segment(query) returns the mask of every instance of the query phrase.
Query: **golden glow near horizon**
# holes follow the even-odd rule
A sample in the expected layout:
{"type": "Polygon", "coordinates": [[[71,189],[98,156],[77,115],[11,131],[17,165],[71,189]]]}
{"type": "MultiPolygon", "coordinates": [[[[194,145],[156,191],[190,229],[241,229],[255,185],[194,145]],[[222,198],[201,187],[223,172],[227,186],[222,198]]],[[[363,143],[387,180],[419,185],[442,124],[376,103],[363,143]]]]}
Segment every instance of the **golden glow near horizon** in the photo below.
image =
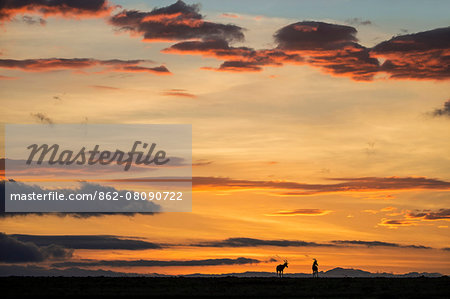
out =
{"type": "MultiPolygon", "coordinates": [[[[313,257],[318,258],[321,272],[336,267],[361,269],[373,272],[435,272],[450,274],[450,236],[449,230],[450,148],[450,117],[433,115],[432,111],[443,108],[449,96],[448,74],[439,80],[411,78],[390,79],[386,73],[377,74],[373,81],[356,81],[346,76],[336,76],[323,68],[324,61],[312,66],[306,63],[264,66],[262,71],[234,72],[211,71],[224,61],[209,53],[183,55],[161,52],[177,42],[143,42],[140,33],[115,32],[103,18],[76,19],[49,15],[45,26],[29,25],[21,21],[3,22],[0,60],[13,59],[88,58],[97,60],[87,67],[54,69],[48,66],[12,68],[0,62],[1,123],[179,124],[193,124],[193,200],[192,213],[164,213],[152,215],[108,216],[82,218],[32,215],[0,218],[1,231],[8,234],[51,235],[109,235],[123,238],[136,237],[149,242],[168,245],[158,249],[134,250],[108,249],[94,250],[76,249],[69,261],[98,260],[141,260],[178,261],[235,258],[257,259],[258,263],[207,266],[129,267],[93,266],[88,269],[107,269],[120,272],[175,274],[204,273],[230,273],[250,271],[274,271],[279,256],[289,259],[289,273],[309,273],[313,257]],[[225,241],[230,238],[248,238],[264,241],[277,240],[309,242],[319,244],[278,246],[258,243],[244,246],[189,246],[196,243],[225,241]],[[101,61],[113,60],[146,60],[136,65],[111,66],[101,61]],[[172,74],[160,76],[162,64],[172,74]],[[336,241],[363,241],[367,244],[340,243],[336,241]],[[431,247],[417,249],[409,245],[431,247]]],[[[207,18],[220,23],[233,23],[246,28],[246,41],[237,41],[234,47],[274,48],[273,33],[283,27],[303,19],[297,19],[245,14],[238,18],[231,18],[215,12],[207,18]]],[[[392,25],[358,27],[357,37],[367,48],[390,38],[395,30],[392,25]]],[[[131,182],[104,182],[109,186],[124,188],[138,187],[131,182]]],[[[343,24],[338,20],[321,20],[328,23],[343,24]]],[[[448,26],[444,24],[414,32],[448,26]]],[[[49,267],[58,260],[42,263],[49,267]]]]}

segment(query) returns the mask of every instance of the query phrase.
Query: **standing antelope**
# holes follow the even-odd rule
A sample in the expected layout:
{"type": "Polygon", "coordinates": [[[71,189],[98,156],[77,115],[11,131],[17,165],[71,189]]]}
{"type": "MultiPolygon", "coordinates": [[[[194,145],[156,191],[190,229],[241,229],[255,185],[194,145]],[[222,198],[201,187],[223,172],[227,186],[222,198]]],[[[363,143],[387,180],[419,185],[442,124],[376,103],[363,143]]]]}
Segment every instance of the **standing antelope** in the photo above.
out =
{"type": "Polygon", "coordinates": [[[282,277],[283,277],[283,274],[284,268],[288,268],[288,261],[286,260],[284,260],[284,264],[281,264],[276,267],[277,276],[282,277]]]}
{"type": "Polygon", "coordinates": [[[314,262],[312,266],[313,273],[313,277],[318,277],[318,263],[316,259],[314,257],[313,261],[314,259],[314,262]]]}

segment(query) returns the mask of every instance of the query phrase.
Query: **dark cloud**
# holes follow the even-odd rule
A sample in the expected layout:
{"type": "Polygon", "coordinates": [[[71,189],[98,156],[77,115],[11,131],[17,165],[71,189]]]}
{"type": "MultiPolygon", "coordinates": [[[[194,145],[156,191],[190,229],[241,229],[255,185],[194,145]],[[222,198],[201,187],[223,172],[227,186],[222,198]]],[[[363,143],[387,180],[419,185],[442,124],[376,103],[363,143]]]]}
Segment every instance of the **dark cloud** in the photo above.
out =
{"type": "Polygon", "coordinates": [[[172,261],[150,260],[89,260],[82,262],[68,262],[54,263],[53,266],[56,267],[96,267],[100,266],[115,267],[169,267],[174,266],[178,267],[182,266],[209,266],[228,265],[232,265],[253,264],[260,263],[260,261],[255,259],[249,258],[240,257],[233,259],[229,258],[215,259],[193,260],[178,260],[172,261]]]}
{"type": "Polygon", "coordinates": [[[0,233],[0,262],[11,263],[34,262],[39,262],[50,259],[63,259],[71,257],[73,251],[62,247],[62,246],[54,244],[49,244],[45,246],[38,246],[31,242],[24,242],[12,236],[0,233]]]}
{"type": "Polygon", "coordinates": [[[201,69],[207,69],[219,71],[236,72],[257,72],[262,71],[262,69],[257,63],[248,61],[226,61],[221,64],[219,68],[212,68],[204,67],[201,69]]]}
{"type": "Polygon", "coordinates": [[[264,246],[287,247],[317,247],[321,246],[332,247],[341,247],[357,245],[363,245],[369,247],[377,247],[381,246],[388,247],[422,249],[432,249],[431,247],[420,245],[408,245],[393,243],[378,241],[367,241],[345,240],[338,240],[327,243],[320,243],[297,240],[268,240],[252,238],[231,238],[223,240],[199,242],[191,244],[188,246],[199,247],[216,247],[223,248],[229,247],[233,248],[242,247],[259,247],[264,246]]]}
{"type": "Polygon", "coordinates": [[[191,41],[181,42],[163,50],[164,53],[199,55],[206,57],[213,57],[222,60],[226,60],[218,68],[204,67],[201,69],[206,69],[219,71],[238,72],[250,72],[261,71],[263,66],[280,66],[286,63],[299,64],[303,62],[303,58],[297,54],[289,54],[277,49],[269,49],[257,50],[246,47],[232,47],[226,40],[220,39],[215,40],[197,41],[191,41]]]}
{"type": "Polygon", "coordinates": [[[444,107],[442,108],[435,109],[432,113],[433,116],[435,117],[439,117],[443,116],[450,117],[450,99],[444,103],[444,107]]]}
{"type": "Polygon", "coordinates": [[[356,43],[356,29],[352,27],[318,22],[299,22],[283,27],[274,36],[278,46],[273,49],[263,49],[257,50],[246,47],[232,47],[225,39],[213,39],[198,41],[183,41],[163,50],[164,53],[199,55],[225,60],[218,68],[202,68],[219,71],[244,72],[254,72],[261,71],[263,66],[281,66],[285,64],[307,64],[318,67],[330,73],[337,75],[349,76],[356,80],[371,80],[379,70],[379,63],[377,59],[370,57],[368,49],[356,43]]]}
{"type": "Polygon", "coordinates": [[[60,0],[56,1],[52,0],[29,0],[25,1],[21,0],[8,0],[0,2],[0,20],[11,20],[14,15],[21,14],[39,14],[45,16],[51,16],[55,15],[65,17],[73,17],[77,18],[86,17],[96,17],[108,15],[114,7],[109,5],[109,3],[105,0],[87,0],[89,1],[60,0]]]}
{"type": "Polygon", "coordinates": [[[424,249],[431,249],[431,247],[420,245],[404,245],[396,243],[385,242],[379,241],[370,241],[350,240],[336,240],[331,242],[334,244],[341,245],[361,245],[369,247],[388,247],[403,248],[424,249]]]}
{"type": "MultiPolygon", "coordinates": [[[[449,27],[414,34],[397,36],[388,41],[383,42],[372,48],[365,47],[358,43],[357,31],[354,27],[343,25],[312,21],[303,21],[288,25],[278,30],[273,36],[278,46],[273,49],[257,50],[246,47],[231,47],[228,39],[213,37],[203,38],[193,41],[182,41],[163,50],[164,53],[197,55],[214,58],[225,61],[218,67],[202,67],[209,70],[239,72],[254,72],[261,71],[263,66],[280,66],[284,64],[306,64],[318,68],[327,73],[338,76],[346,76],[358,81],[368,81],[373,80],[375,75],[386,73],[392,78],[415,79],[430,79],[435,80],[446,79],[450,77],[449,49],[450,31],[449,27]],[[384,59],[382,66],[379,59],[384,59]]],[[[371,21],[354,18],[346,21],[351,24],[370,25],[371,21]]]]}
{"type": "Polygon", "coordinates": [[[398,190],[430,189],[441,190],[446,190],[450,189],[450,182],[443,181],[422,177],[373,177],[351,178],[331,178],[330,181],[342,181],[341,183],[331,184],[310,184],[284,181],[262,181],[240,180],[228,178],[212,177],[193,177],[193,187],[198,188],[238,189],[260,188],[272,190],[283,195],[306,195],[322,193],[358,191],[362,192],[367,191],[398,190]]]}
{"type": "Polygon", "coordinates": [[[381,70],[389,74],[391,78],[410,79],[425,79],[442,80],[450,78],[450,27],[446,27],[418,33],[398,36],[392,38],[377,45],[371,49],[371,53],[377,57],[381,57],[387,60],[382,64],[381,70]]]}
{"type": "Polygon", "coordinates": [[[115,236],[95,235],[29,235],[18,234],[10,236],[22,242],[31,242],[39,246],[47,246],[54,244],[67,248],[76,249],[99,249],[122,250],[135,250],[156,249],[160,249],[163,247],[159,244],[153,243],[137,239],[125,238],[120,238],[115,236]]]}
{"type": "Polygon", "coordinates": [[[196,243],[189,245],[196,247],[253,247],[266,246],[289,247],[326,246],[331,246],[327,244],[323,244],[312,242],[301,241],[295,240],[266,240],[251,238],[228,238],[228,239],[216,241],[209,241],[196,243]]]}
{"type": "Polygon", "coordinates": [[[274,35],[275,40],[278,44],[278,48],[286,50],[321,50],[332,50],[341,49],[347,45],[353,45],[357,40],[356,36],[357,30],[352,27],[343,25],[331,24],[321,22],[309,21],[303,21],[288,25],[278,30],[274,35]]]}
{"type": "MultiPolygon", "coordinates": [[[[117,215],[125,216],[146,215],[153,215],[160,210],[160,206],[156,204],[152,203],[153,208],[155,212],[145,212],[141,213],[133,212],[78,212],[71,213],[59,212],[51,212],[47,213],[39,212],[5,212],[5,181],[0,179],[0,218],[34,216],[55,216],[63,218],[66,217],[70,217],[82,219],[93,217],[97,217],[117,215]]],[[[89,194],[95,192],[92,190],[101,190],[105,192],[110,192],[119,191],[111,187],[104,186],[82,182],[80,188],[76,189],[60,189],[59,191],[66,194],[75,192],[89,194]]],[[[43,194],[49,191],[49,189],[43,189],[36,185],[28,185],[20,182],[16,182],[10,179],[9,182],[14,183],[8,186],[17,191],[28,193],[34,192],[43,194]]],[[[0,169],[4,170],[5,159],[0,159],[0,169]]]]}
{"type": "Polygon", "coordinates": [[[427,210],[416,212],[411,212],[406,215],[407,218],[414,218],[428,220],[450,220],[450,209],[438,209],[440,210],[434,211],[427,210]]]}
{"type": "Polygon", "coordinates": [[[356,36],[357,30],[351,26],[323,23],[325,22],[304,21],[288,25],[277,31],[274,36],[275,40],[278,44],[278,49],[298,54],[307,58],[307,63],[313,66],[321,68],[326,72],[338,75],[348,76],[354,79],[363,81],[372,80],[374,75],[379,71],[379,64],[378,60],[370,56],[368,49],[358,44],[356,36]]]}
{"type": "Polygon", "coordinates": [[[145,63],[151,63],[151,61],[145,60],[102,60],[87,58],[74,58],[70,59],[62,58],[49,58],[47,59],[27,59],[23,60],[5,59],[0,59],[0,68],[9,69],[18,69],[24,71],[43,72],[47,71],[68,70],[74,70],[78,71],[84,69],[96,67],[101,67],[101,72],[144,72],[162,75],[167,75],[172,73],[164,66],[152,67],[146,67],[139,64],[145,63]]]}
{"type": "Polygon", "coordinates": [[[145,41],[172,41],[192,39],[214,39],[218,38],[230,41],[235,40],[239,41],[244,39],[243,29],[238,26],[230,24],[223,24],[205,21],[203,16],[199,12],[199,5],[195,4],[189,5],[180,0],[173,4],[166,7],[156,8],[149,12],[143,12],[135,10],[124,10],[115,15],[110,18],[110,23],[115,26],[120,30],[142,35],[145,41]]]}
{"type": "Polygon", "coordinates": [[[46,124],[52,124],[54,123],[52,119],[43,113],[31,113],[31,116],[37,120],[38,122],[46,124]]]}

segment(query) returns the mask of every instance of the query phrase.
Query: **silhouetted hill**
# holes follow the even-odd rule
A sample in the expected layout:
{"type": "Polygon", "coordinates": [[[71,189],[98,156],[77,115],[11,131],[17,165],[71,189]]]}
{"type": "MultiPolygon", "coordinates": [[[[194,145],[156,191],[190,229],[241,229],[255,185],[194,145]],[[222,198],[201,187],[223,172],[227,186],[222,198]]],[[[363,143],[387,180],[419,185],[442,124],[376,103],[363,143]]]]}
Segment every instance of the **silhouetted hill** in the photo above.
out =
{"type": "MultiPolygon", "coordinates": [[[[63,269],[53,268],[48,269],[43,267],[30,265],[26,266],[20,265],[0,265],[0,276],[34,276],[39,277],[52,276],[75,277],[99,276],[108,277],[172,277],[176,276],[191,277],[237,277],[248,278],[252,277],[271,278],[276,276],[275,272],[249,272],[235,273],[213,274],[205,274],[197,273],[185,275],[169,275],[154,273],[145,274],[118,272],[107,270],[89,270],[75,267],[63,269]]],[[[416,277],[439,277],[444,276],[440,273],[416,272],[412,272],[404,274],[380,273],[372,273],[367,271],[356,269],[346,269],[338,267],[324,272],[319,272],[319,277],[330,278],[343,278],[347,277],[364,278],[368,278],[383,277],[388,278],[407,277],[411,278],[416,277]]],[[[308,278],[312,276],[311,274],[301,273],[285,273],[285,277],[296,278],[308,278]]]]}
{"type": "MultiPolygon", "coordinates": [[[[319,272],[319,277],[330,278],[343,278],[347,277],[364,278],[370,278],[383,277],[387,278],[406,277],[440,277],[444,275],[438,273],[432,273],[424,272],[420,273],[416,272],[412,272],[404,274],[380,273],[373,273],[357,269],[346,269],[338,267],[324,272],[323,271],[319,272]]],[[[274,277],[276,273],[270,272],[245,272],[241,273],[212,274],[202,274],[198,273],[186,275],[183,277],[225,277],[229,276],[238,277],[274,277]]],[[[305,278],[312,277],[312,274],[298,273],[285,273],[283,277],[298,278],[305,278]]]]}

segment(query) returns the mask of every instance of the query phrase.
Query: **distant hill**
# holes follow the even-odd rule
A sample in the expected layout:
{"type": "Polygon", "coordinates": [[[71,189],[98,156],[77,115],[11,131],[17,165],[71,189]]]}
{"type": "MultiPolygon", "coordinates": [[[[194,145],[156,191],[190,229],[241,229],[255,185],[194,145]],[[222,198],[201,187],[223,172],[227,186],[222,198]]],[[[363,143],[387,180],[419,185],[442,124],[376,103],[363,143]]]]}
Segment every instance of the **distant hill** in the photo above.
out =
{"type": "MultiPolygon", "coordinates": [[[[80,277],[93,276],[118,277],[171,277],[175,276],[192,277],[227,277],[231,276],[236,277],[274,277],[277,275],[273,272],[248,272],[236,273],[214,274],[202,274],[198,273],[185,275],[167,275],[155,273],[143,274],[118,272],[107,270],[90,270],[78,268],[57,269],[53,268],[48,269],[43,267],[31,265],[26,266],[20,265],[0,265],[0,276],[40,276],[38,277],[49,276],[80,277]]],[[[356,269],[346,269],[338,267],[324,272],[319,272],[319,277],[332,278],[343,278],[347,277],[364,278],[373,278],[377,277],[394,278],[433,277],[439,277],[444,276],[440,273],[416,272],[412,272],[404,274],[380,273],[372,273],[367,271],[356,269]]],[[[284,277],[297,278],[308,278],[312,276],[311,274],[299,273],[286,273],[284,277]]]]}
{"type": "MultiPolygon", "coordinates": [[[[322,271],[319,272],[319,277],[332,278],[356,277],[361,278],[367,278],[384,277],[388,278],[405,277],[440,277],[444,275],[438,273],[432,273],[424,272],[420,273],[416,272],[412,272],[404,274],[380,273],[373,273],[366,271],[358,269],[346,269],[338,267],[324,272],[322,271]]],[[[241,277],[272,277],[276,274],[272,272],[244,272],[242,273],[212,274],[197,274],[183,275],[186,277],[224,277],[228,276],[241,277]]],[[[305,278],[312,277],[312,274],[298,273],[287,273],[283,276],[294,278],[305,278]]]]}

